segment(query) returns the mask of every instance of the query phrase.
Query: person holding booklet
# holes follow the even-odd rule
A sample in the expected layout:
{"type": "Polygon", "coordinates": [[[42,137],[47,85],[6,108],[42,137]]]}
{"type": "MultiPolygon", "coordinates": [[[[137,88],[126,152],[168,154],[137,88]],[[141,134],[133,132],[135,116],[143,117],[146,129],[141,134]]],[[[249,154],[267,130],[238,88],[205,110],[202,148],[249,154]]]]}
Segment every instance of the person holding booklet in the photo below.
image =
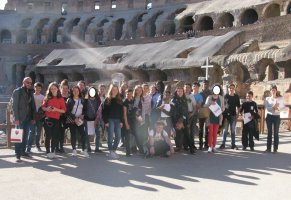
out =
{"type": "Polygon", "coordinates": [[[240,113],[242,114],[243,112],[243,118],[244,122],[242,134],[242,140],[243,150],[246,150],[247,147],[250,147],[250,151],[254,151],[254,142],[253,138],[257,129],[256,127],[257,123],[255,121],[258,117],[258,108],[256,102],[253,101],[253,93],[254,92],[250,91],[248,93],[247,91],[246,99],[247,101],[243,103],[240,109],[240,113]]]}
{"type": "Polygon", "coordinates": [[[220,86],[219,85],[215,85],[212,90],[213,94],[208,96],[207,100],[206,98],[205,106],[208,106],[210,110],[209,123],[208,130],[209,128],[208,139],[208,153],[212,153],[211,152],[215,153],[217,152],[216,147],[217,139],[217,135],[219,127],[222,121],[222,113],[224,109],[224,100],[222,95],[220,95],[222,91],[220,86]]]}

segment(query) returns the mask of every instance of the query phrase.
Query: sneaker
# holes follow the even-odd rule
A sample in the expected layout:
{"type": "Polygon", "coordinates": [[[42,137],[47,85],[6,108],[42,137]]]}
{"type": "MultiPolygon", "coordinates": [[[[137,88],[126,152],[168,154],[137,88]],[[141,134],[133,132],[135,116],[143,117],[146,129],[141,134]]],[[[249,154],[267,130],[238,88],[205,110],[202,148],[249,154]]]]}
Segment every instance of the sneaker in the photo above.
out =
{"type": "Polygon", "coordinates": [[[231,148],[232,149],[238,150],[238,147],[236,145],[232,145],[231,148]]]}
{"type": "Polygon", "coordinates": [[[277,149],[275,149],[274,148],[273,153],[277,153],[277,149]]]}
{"type": "Polygon", "coordinates": [[[75,148],[72,152],[72,156],[77,156],[77,150],[75,148]]]}
{"type": "Polygon", "coordinates": [[[115,158],[118,159],[121,157],[114,151],[112,152],[115,154],[115,158]]]}
{"type": "Polygon", "coordinates": [[[95,151],[93,152],[98,153],[103,153],[103,151],[99,149],[95,149],[95,151]]]}
{"type": "Polygon", "coordinates": [[[216,147],[212,148],[212,152],[215,153],[217,153],[218,152],[216,148],[214,148],[216,147]]]}
{"type": "Polygon", "coordinates": [[[89,155],[86,149],[82,152],[83,155],[88,158],[89,156],[89,155]]]}
{"type": "Polygon", "coordinates": [[[253,146],[252,148],[251,146],[250,150],[253,151],[255,151],[253,146]]]}
{"type": "Polygon", "coordinates": [[[210,146],[208,149],[208,153],[211,153],[212,152],[212,148],[210,146]]]}
{"type": "Polygon", "coordinates": [[[28,153],[26,152],[21,155],[24,157],[29,158],[33,157],[28,153]]]}
{"type": "Polygon", "coordinates": [[[21,157],[20,156],[16,156],[16,162],[18,163],[22,162],[21,157]]]}
{"type": "Polygon", "coordinates": [[[88,148],[87,151],[89,153],[91,153],[92,149],[91,151],[91,148],[88,148]]]}
{"type": "Polygon", "coordinates": [[[271,149],[267,149],[263,152],[268,153],[272,152],[271,151],[271,149]]]}
{"type": "Polygon", "coordinates": [[[53,153],[47,153],[47,157],[50,159],[51,159],[55,158],[55,154],[53,153]]]}
{"type": "Polygon", "coordinates": [[[245,152],[246,148],[247,147],[243,147],[242,151],[243,149],[245,152]]]}
{"type": "Polygon", "coordinates": [[[35,147],[34,150],[36,152],[41,152],[41,148],[39,147],[35,147]]]}
{"type": "Polygon", "coordinates": [[[225,149],[225,144],[221,144],[219,148],[221,149],[225,149]]]}

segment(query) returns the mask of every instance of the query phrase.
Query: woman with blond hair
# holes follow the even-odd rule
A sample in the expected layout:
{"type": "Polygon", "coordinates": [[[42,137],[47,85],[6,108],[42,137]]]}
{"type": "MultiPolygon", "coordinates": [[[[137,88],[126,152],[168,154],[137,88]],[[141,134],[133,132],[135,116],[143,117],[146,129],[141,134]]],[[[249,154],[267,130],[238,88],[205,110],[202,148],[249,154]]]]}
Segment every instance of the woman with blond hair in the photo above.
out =
{"type": "Polygon", "coordinates": [[[109,156],[118,160],[119,156],[116,152],[121,136],[121,129],[123,125],[122,121],[123,117],[123,104],[121,96],[119,92],[119,89],[117,85],[111,84],[108,93],[107,97],[104,102],[103,106],[102,115],[103,120],[108,133],[108,142],[109,156]],[[115,133],[114,144],[113,141],[113,131],[115,133]]]}
{"type": "Polygon", "coordinates": [[[42,108],[45,112],[45,120],[44,124],[45,134],[45,143],[46,151],[48,158],[55,158],[55,151],[57,146],[59,135],[58,137],[60,127],[59,122],[61,114],[66,112],[66,107],[65,102],[60,92],[58,84],[56,82],[50,83],[46,95],[42,104],[42,108]]]}

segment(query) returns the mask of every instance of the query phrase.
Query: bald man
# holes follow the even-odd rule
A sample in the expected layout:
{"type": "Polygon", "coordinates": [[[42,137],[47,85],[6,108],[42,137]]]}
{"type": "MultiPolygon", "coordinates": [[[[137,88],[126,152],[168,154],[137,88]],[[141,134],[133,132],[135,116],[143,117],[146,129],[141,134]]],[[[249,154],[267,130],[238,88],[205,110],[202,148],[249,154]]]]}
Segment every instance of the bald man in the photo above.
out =
{"type": "Polygon", "coordinates": [[[13,114],[15,122],[15,125],[19,128],[23,129],[23,139],[22,143],[15,143],[15,151],[17,162],[21,162],[21,156],[27,157],[31,157],[30,156],[29,154],[25,152],[28,134],[30,125],[35,123],[34,117],[35,109],[36,109],[32,90],[31,88],[32,84],[32,79],[29,77],[25,77],[23,80],[23,84],[21,87],[17,88],[13,91],[12,98],[12,104],[13,114]]]}

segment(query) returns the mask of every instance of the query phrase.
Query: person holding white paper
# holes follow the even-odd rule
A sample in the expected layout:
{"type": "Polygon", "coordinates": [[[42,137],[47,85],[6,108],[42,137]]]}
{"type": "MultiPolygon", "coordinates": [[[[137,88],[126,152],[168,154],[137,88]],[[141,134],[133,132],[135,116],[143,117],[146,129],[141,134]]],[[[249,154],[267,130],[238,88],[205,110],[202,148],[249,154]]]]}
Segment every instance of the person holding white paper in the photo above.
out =
{"type": "Polygon", "coordinates": [[[280,111],[284,109],[285,107],[283,98],[279,95],[277,89],[276,85],[272,85],[271,88],[271,96],[266,98],[264,103],[266,112],[267,113],[266,120],[267,127],[268,131],[267,142],[267,147],[266,152],[271,152],[272,140],[272,135],[274,135],[274,145],[273,149],[274,153],[276,153],[278,149],[279,141],[279,136],[280,116],[280,111]]]}
{"type": "Polygon", "coordinates": [[[215,85],[212,90],[213,92],[213,94],[209,96],[208,97],[206,101],[205,105],[209,107],[214,107],[219,108],[220,112],[217,112],[217,109],[210,112],[209,120],[209,124],[208,129],[209,129],[208,138],[208,153],[214,152],[215,153],[217,152],[216,147],[217,140],[217,136],[218,130],[222,120],[222,113],[224,109],[224,100],[222,95],[220,95],[222,90],[221,91],[221,87],[219,85],[215,85]]]}
{"type": "Polygon", "coordinates": [[[241,115],[243,112],[244,116],[244,122],[242,134],[242,140],[243,150],[246,150],[247,147],[250,147],[250,151],[254,151],[254,142],[253,138],[257,129],[257,124],[255,121],[258,117],[258,108],[256,102],[253,101],[253,93],[254,92],[250,91],[248,93],[247,91],[246,99],[247,101],[242,104],[240,111],[241,115]]]}

